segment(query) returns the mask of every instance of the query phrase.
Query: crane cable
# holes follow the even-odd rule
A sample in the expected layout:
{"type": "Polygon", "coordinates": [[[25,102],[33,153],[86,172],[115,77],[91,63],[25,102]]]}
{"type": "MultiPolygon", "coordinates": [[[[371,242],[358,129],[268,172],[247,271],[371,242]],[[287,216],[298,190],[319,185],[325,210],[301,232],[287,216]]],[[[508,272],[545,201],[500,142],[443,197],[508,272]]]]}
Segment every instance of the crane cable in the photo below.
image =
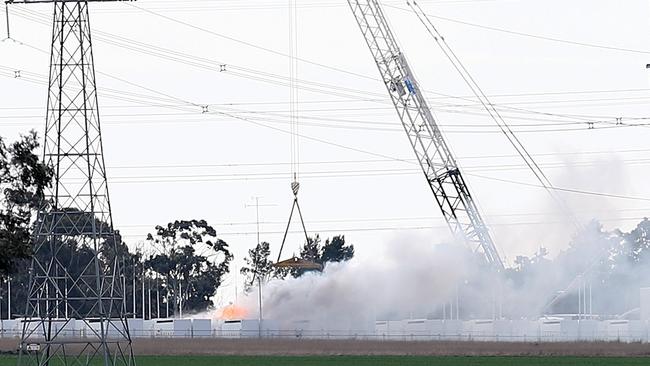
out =
{"type": "Polygon", "coordinates": [[[573,222],[577,229],[581,227],[579,221],[571,211],[564,200],[555,192],[555,188],[549,179],[502,116],[467,69],[424,11],[416,1],[411,2],[407,0],[407,5],[412,9],[414,13],[426,29],[429,34],[436,42],[444,54],[452,64],[461,77],[501,131],[505,136],[542,186],[548,193],[560,208],[573,222]]]}
{"type": "Polygon", "coordinates": [[[291,160],[291,173],[292,179],[291,186],[292,192],[294,197],[291,210],[278,255],[276,264],[280,262],[283,250],[289,231],[294,212],[297,209],[305,239],[306,244],[310,241],[299,204],[298,199],[298,194],[300,186],[299,180],[300,140],[299,122],[298,69],[298,63],[300,59],[298,57],[298,17],[296,0],[289,0],[289,47],[290,75],[289,79],[290,99],[290,108],[291,160]]]}
{"type": "Polygon", "coordinates": [[[298,54],[297,19],[297,6],[295,0],[289,0],[289,39],[290,69],[289,81],[290,99],[289,107],[291,129],[292,133],[291,140],[291,158],[292,164],[291,171],[293,179],[293,183],[298,183],[299,167],[299,137],[298,84],[298,62],[297,58],[298,54]]]}

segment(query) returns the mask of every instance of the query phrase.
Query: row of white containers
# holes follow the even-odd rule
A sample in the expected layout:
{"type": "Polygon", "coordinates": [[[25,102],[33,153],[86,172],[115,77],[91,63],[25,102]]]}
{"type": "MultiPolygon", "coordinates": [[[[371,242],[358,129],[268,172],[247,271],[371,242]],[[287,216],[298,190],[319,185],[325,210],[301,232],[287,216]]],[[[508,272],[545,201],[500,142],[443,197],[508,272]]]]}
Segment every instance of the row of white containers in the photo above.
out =
{"type": "MultiPolygon", "coordinates": [[[[582,320],[555,318],[543,318],[535,321],[523,320],[473,320],[469,321],[416,319],[396,321],[377,321],[366,329],[356,329],[326,330],[313,325],[308,321],[293,322],[281,324],[270,320],[263,320],[260,328],[258,320],[241,320],[221,321],[206,319],[155,319],[151,320],[129,319],[128,324],[131,336],[135,338],[148,337],[173,337],[182,338],[217,337],[230,338],[265,337],[318,338],[346,338],[392,340],[465,340],[488,341],[596,341],[649,342],[650,325],[648,321],[628,320],[582,320]]],[[[59,332],[60,336],[79,337],[92,337],[100,333],[101,323],[88,323],[73,319],[55,321],[53,332],[59,332]]],[[[2,320],[0,337],[19,337],[22,331],[23,322],[19,320],[2,320]]],[[[110,336],[119,336],[119,324],[105,325],[106,333],[110,336]]]]}
{"type": "Polygon", "coordinates": [[[473,320],[469,321],[416,319],[397,321],[376,321],[375,336],[383,339],[406,340],[465,340],[488,341],[509,341],[516,342],[539,341],[557,342],[562,341],[610,341],[633,342],[649,342],[650,325],[647,321],[631,320],[585,320],[554,318],[544,318],[537,320],[473,320]]]}
{"type": "MultiPolygon", "coordinates": [[[[258,337],[261,332],[265,336],[275,336],[280,333],[276,331],[279,327],[275,322],[264,320],[260,329],[258,320],[219,321],[208,319],[154,319],[150,320],[136,319],[128,319],[129,334],[134,338],[145,337],[176,337],[181,338],[204,337],[217,337],[236,338],[250,336],[258,337]]],[[[72,319],[53,319],[51,333],[61,337],[89,337],[98,336],[103,331],[100,322],[88,322],[72,319]]],[[[21,319],[0,320],[0,337],[19,337],[25,325],[29,328],[27,332],[40,333],[35,322],[25,322],[21,319]]],[[[104,332],[110,337],[119,337],[121,332],[125,331],[123,326],[119,322],[104,322],[104,332]]]]}

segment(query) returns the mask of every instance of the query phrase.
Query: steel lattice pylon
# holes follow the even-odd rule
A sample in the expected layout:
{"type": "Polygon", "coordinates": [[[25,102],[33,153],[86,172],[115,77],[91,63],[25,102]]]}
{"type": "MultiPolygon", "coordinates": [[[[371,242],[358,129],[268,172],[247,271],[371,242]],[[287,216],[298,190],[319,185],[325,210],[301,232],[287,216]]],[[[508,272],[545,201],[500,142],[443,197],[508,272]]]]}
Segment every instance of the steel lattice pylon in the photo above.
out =
{"type": "MultiPolygon", "coordinates": [[[[44,148],[44,161],[55,169],[54,181],[38,214],[34,234],[34,255],[31,266],[28,299],[21,340],[18,365],[135,365],[125,310],[122,265],[113,228],[102,146],[88,9],[88,1],[39,1],[54,3],[54,14],[46,126],[44,148]],[[82,254],[71,255],[73,246],[82,254]]],[[[31,1],[14,1],[24,3],[31,1]]]]}

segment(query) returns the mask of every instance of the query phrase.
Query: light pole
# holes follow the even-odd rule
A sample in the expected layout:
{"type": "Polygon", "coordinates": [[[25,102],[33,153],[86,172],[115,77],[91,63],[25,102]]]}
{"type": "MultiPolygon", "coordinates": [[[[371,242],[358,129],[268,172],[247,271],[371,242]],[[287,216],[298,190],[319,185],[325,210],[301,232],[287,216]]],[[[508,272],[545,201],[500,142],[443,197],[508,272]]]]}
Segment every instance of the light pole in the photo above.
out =
{"type": "MultiPolygon", "coordinates": [[[[262,323],[263,317],[262,294],[262,276],[257,273],[257,268],[253,271],[255,277],[256,275],[258,282],[258,303],[259,307],[258,328],[258,337],[261,338],[262,336],[262,323]]],[[[256,249],[261,245],[260,234],[260,229],[259,210],[259,206],[266,207],[278,206],[274,204],[266,204],[260,205],[259,199],[263,197],[258,196],[252,197],[255,201],[255,205],[245,205],[245,207],[256,207],[256,226],[257,240],[256,249]]]]}
{"type": "Polygon", "coordinates": [[[259,304],[259,309],[258,330],[258,337],[261,338],[262,336],[262,322],[263,318],[262,309],[262,280],[260,275],[258,275],[258,284],[259,304]]]}
{"type": "Polygon", "coordinates": [[[158,276],[156,279],[156,299],[157,303],[156,310],[156,314],[157,318],[161,318],[160,313],[160,286],[158,276]]]}
{"type": "Polygon", "coordinates": [[[133,276],[132,293],[132,297],[133,319],[136,319],[137,315],[136,306],[136,266],[135,259],[133,259],[133,265],[132,272],[133,276]]]}
{"type": "Polygon", "coordinates": [[[11,306],[11,277],[9,277],[7,281],[7,285],[8,293],[7,291],[8,303],[8,314],[7,319],[10,320],[12,319],[11,312],[12,307],[11,306]]]}

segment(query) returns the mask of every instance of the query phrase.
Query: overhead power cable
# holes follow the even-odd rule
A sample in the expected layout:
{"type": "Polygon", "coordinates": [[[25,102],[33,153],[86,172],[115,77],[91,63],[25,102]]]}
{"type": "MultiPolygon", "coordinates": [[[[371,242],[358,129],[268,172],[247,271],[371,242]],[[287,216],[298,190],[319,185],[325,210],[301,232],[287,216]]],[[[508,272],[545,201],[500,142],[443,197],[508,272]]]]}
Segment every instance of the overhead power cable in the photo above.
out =
{"type": "MultiPolygon", "coordinates": [[[[630,53],[641,54],[650,54],[650,51],[630,48],[606,45],[571,40],[555,37],[540,35],[517,31],[510,30],[491,26],[483,25],[466,21],[425,13],[426,16],[449,22],[492,31],[513,35],[561,43],[578,46],[630,53]]],[[[409,12],[409,9],[393,5],[386,5],[385,6],[399,10],[409,12]]]]}
{"type": "MultiPolygon", "coordinates": [[[[387,158],[388,160],[403,161],[409,162],[405,160],[393,158],[382,154],[374,153],[355,148],[350,147],[343,145],[330,142],[324,140],[300,135],[303,137],[315,141],[328,144],[342,148],[358,152],[366,153],[375,156],[387,158]]],[[[243,119],[251,123],[268,128],[287,133],[287,131],[269,126],[253,121],[249,119],[243,119]]],[[[233,118],[243,120],[240,118],[232,115],[232,114],[220,112],[220,113],[233,118]]],[[[177,100],[183,101],[182,100],[177,98],[177,100]]]]}
{"type": "MultiPolygon", "coordinates": [[[[609,198],[613,198],[629,200],[642,201],[646,201],[650,202],[650,198],[613,194],[600,192],[596,192],[577,189],[567,188],[554,187],[553,189],[557,191],[572,193],[609,198]]],[[[468,175],[484,179],[519,185],[532,187],[536,187],[541,188],[541,185],[533,184],[517,181],[487,176],[470,173],[468,175]]]]}
{"type": "MultiPolygon", "coordinates": [[[[413,160],[397,158],[383,154],[352,147],[318,138],[313,137],[300,134],[300,137],[310,140],[344,149],[353,151],[377,157],[385,158],[386,160],[403,162],[411,164],[416,164],[413,160]]],[[[650,201],[650,199],[641,197],[635,197],[605,193],[585,191],[576,189],[554,187],[553,189],[558,191],[604,197],[634,200],[650,201]]],[[[254,125],[270,129],[284,133],[290,134],[292,132],[271,126],[246,118],[234,115],[229,112],[210,112],[208,113],[227,116],[234,119],[245,121],[254,125]]],[[[473,174],[468,174],[482,178],[495,180],[515,184],[533,187],[543,187],[543,186],[497,178],[473,174]]],[[[148,180],[146,181],[115,181],[112,183],[148,183],[165,182],[169,183],[176,182],[188,182],[188,180],[170,180],[162,181],[148,180]]],[[[242,178],[245,180],[249,178],[242,178]]]]}
{"type": "Polygon", "coordinates": [[[442,35],[417,2],[413,1],[413,3],[407,0],[407,4],[425,28],[427,32],[434,40],[475,96],[480,102],[495,123],[500,129],[507,139],[529,168],[536,178],[557,204],[575,223],[578,228],[579,223],[561,197],[557,195],[552,183],[548,178],[511,128],[491,102],[485,93],[465,66],[461,61],[442,35]]]}
{"type": "MultiPolygon", "coordinates": [[[[151,45],[104,32],[100,32],[97,38],[110,44],[157,57],[183,63],[186,58],[193,60],[189,65],[207,69],[213,71],[222,72],[221,66],[225,66],[221,62],[189,55],[173,50],[151,45]],[[137,45],[146,49],[134,48],[137,45]]],[[[346,88],[334,85],[302,80],[298,86],[303,90],[350,98],[360,101],[387,103],[386,98],[376,98],[384,94],[372,93],[346,88]],[[373,95],[372,99],[353,94],[346,93],[360,93],[364,95],[373,95]]],[[[289,86],[289,79],[280,75],[239,67],[232,64],[227,67],[237,70],[243,70],[244,73],[229,70],[228,74],[282,86],[289,86]],[[253,73],[253,75],[246,74],[253,73]],[[287,81],[280,81],[286,79],[287,81]]],[[[514,112],[563,117],[579,118],[583,116],[576,115],[564,115],[553,113],[533,111],[526,109],[513,107],[506,105],[501,105],[500,107],[514,112]]],[[[429,92],[445,98],[459,99],[474,103],[473,99],[465,97],[454,96],[436,92],[429,92]]],[[[588,118],[600,118],[593,116],[584,116],[586,123],[594,122],[588,118]]],[[[43,24],[48,24],[45,20],[36,19],[43,24]]],[[[41,16],[37,13],[32,12],[34,16],[41,16]]],[[[453,106],[443,103],[442,106],[453,106]]],[[[468,105],[458,107],[472,107],[468,105]]],[[[612,119],[619,117],[606,117],[612,119]]]]}
{"type": "MultiPolygon", "coordinates": [[[[218,33],[214,31],[167,16],[135,5],[129,2],[128,5],[150,14],[184,26],[210,34],[214,36],[260,50],[280,56],[288,58],[291,58],[291,55],[265,47],[222,34],[218,33]]],[[[296,60],[307,64],[316,66],[338,72],[363,78],[365,79],[376,80],[376,78],[369,76],[357,73],[337,67],[327,65],[317,62],[297,57],[296,60]]]]}
{"type": "MultiPolygon", "coordinates": [[[[647,120],[649,118],[630,118],[631,123],[624,123],[622,117],[611,121],[593,121],[589,122],[571,121],[564,122],[560,121],[546,123],[528,124],[518,124],[513,126],[525,128],[518,131],[520,133],[541,133],[564,132],[630,127],[645,127],[649,123],[639,123],[635,121],[647,120]],[[571,128],[570,125],[581,125],[584,127],[571,128]],[[561,128],[537,128],[535,127],[563,127],[561,128]]],[[[166,115],[173,116],[184,115],[202,117],[197,112],[198,103],[183,100],[134,83],[128,83],[182,102],[180,105],[167,105],[158,103],[152,104],[141,98],[151,98],[150,96],[112,89],[103,89],[105,97],[140,104],[144,103],[152,107],[167,107],[186,112],[173,114],[167,113],[151,113],[129,114],[130,117],[145,116],[162,116],[166,115]],[[129,98],[125,95],[136,95],[138,99],[129,98]],[[182,107],[183,105],[193,107],[191,111],[182,107]]],[[[383,128],[362,126],[367,124],[376,125],[392,125],[387,123],[353,120],[329,117],[320,117],[304,115],[303,119],[318,121],[330,122],[331,123],[311,122],[304,122],[305,125],[322,128],[326,128],[373,131],[399,132],[398,128],[383,128]],[[345,125],[332,122],[343,122],[345,125]]],[[[274,124],[288,124],[287,115],[278,113],[257,111],[247,111],[232,109],[230,113],[235,114],[248,115],[252,119],[274,124]],[[260,117],[256,115],[263,115],[269,117],[260,117]]],[[[499,131],[490,131],[488,125],[472,124],[456,124],[455,127],[464,128],[459,130],[443,129],[445,133],[482,134],[499,133],[499,131]],[[474,131],[468,128],[477,128],[474,131]]],[[[25,71],[21,80],[25,81],[38,82],[42,84],[46,83],[45,77],[25,71]],[[36,76],[38,80],[29,79],[30,75],[36,76]]],[[[182,123],[196,122],[203,123],[212,121],[203,119],[195,121],[182,121],[177,119],[173,121],[161,121],[157,119],[155,123],[182,123]]],[[[130,119],[124,126],[131,126],[143,123],[154,123],[145,121],[136,121],[130,119]]],[[[28,116],[4,116],[0,119],[21,119],[28,118],[28,116]]],[[[4,73],[1,70],[4,66],[0,66],[0,76],[13,77],[13,71],[4,73]]],[[[476,114],[476,113],[440,109],[450,113],[476,114]]],[[[22,125],[22,123],[10,122],[0,122],[4,125],[22,125]]],[[[109,121],[103,122],[107,124],[117,124],[121,122],[109,121]]],[[[109,76],[126,82],[126,80],[106,74],[109,76]]],[[[520,119],[540,120],[521,117],[516,117],[520,119]]],[[[365,109],[356,108],[353,110],[361,110],[365,109]]],[[[308,110],[310,111],[325,111],[321,110],[308,110]]],[[[41,116],[34,116],[34,118],[41,118],[41,116]]],[[[10,71],[14,68],[5,68],[10,71]]],[[[107,117],[113,116],[108,113],[107,117]]]]}
{"type": "MultiPolygon", "coordinates": [[[[435,230],[443,230],[448,229],[448,225],[424,225],[418,226],[415,225],[411,226],[388,226],[366,227],[348,227],[342,226],[337,228],[333,227],[325,227],[313,231],[320,234],[340,234],[354,232],[372,232],[395,231],[435,230]]],[[[499,227],[533,226],[556,225],[561,225],[566,224],[565,220],[537,220],[533,221],[506,223],[494,223],[490,226],[499,227]]],[[[642,220],[642,217],[632,217],[610,218],[599,220],[601,222],[638,222],[642,220]]],[[[251,231],[238,231],[234,232],[222,231],[218,232],[220,236],[240,236],[257,235],[257,230],[251,231]]],[[[121,238],[146,238],[148,232],[144,232],[140,234],[133,233],[125,234],[121,234],[121,238]]],[[[260,231],[259,234],[270,235],[282,234],[284,232],[277,230],[268,230],[266,231],[260,231]]],[[[289,231],[289,233],[302,233],[299,231],[289,231]]]]}
{"type": "MultiPolygon", "coordinates": [[[[426,222],[437,221],[441,224],[444,224],[444,218],[431,216],[417,216],[412,217],[371,217],[357,218],[353,217],[349,218],[325,219],[319,219],[310,221],[317,224],[341,224],[341,223],[358,225],[366,223],[389,222],[399,223],[406,222],[417,222],[422,221],[426,222]]],[[[497,219],[507,219],[524,217],[528,218],[541,216],[542,217],[559,217],[557,213],[551,212],[512,212],[508,213],[502,213],[485,216],[497,219]]],[[[650,211],[650,207],[643,207],[639,208],[631,208],[594,210],[580,211],[580,213],[588,214],[599,213],[608,213],[617,212],[615,213],[632,212],[645,213],[650,211]]],[[[214,226],[223,227],[257,226],[257,221],[228,222],[216,222],[214,226]]],[[[152,223],[139,223],[135,224],[118,225],[122,228],[139,228],[148,227],[153,228],[158,224],[152,223]]],[[[284,225],[286,221],[259,221],[259,224],[268,225],[284,225]]],[[[615,216],[611,220],[619,218],[615,216]]]]}

